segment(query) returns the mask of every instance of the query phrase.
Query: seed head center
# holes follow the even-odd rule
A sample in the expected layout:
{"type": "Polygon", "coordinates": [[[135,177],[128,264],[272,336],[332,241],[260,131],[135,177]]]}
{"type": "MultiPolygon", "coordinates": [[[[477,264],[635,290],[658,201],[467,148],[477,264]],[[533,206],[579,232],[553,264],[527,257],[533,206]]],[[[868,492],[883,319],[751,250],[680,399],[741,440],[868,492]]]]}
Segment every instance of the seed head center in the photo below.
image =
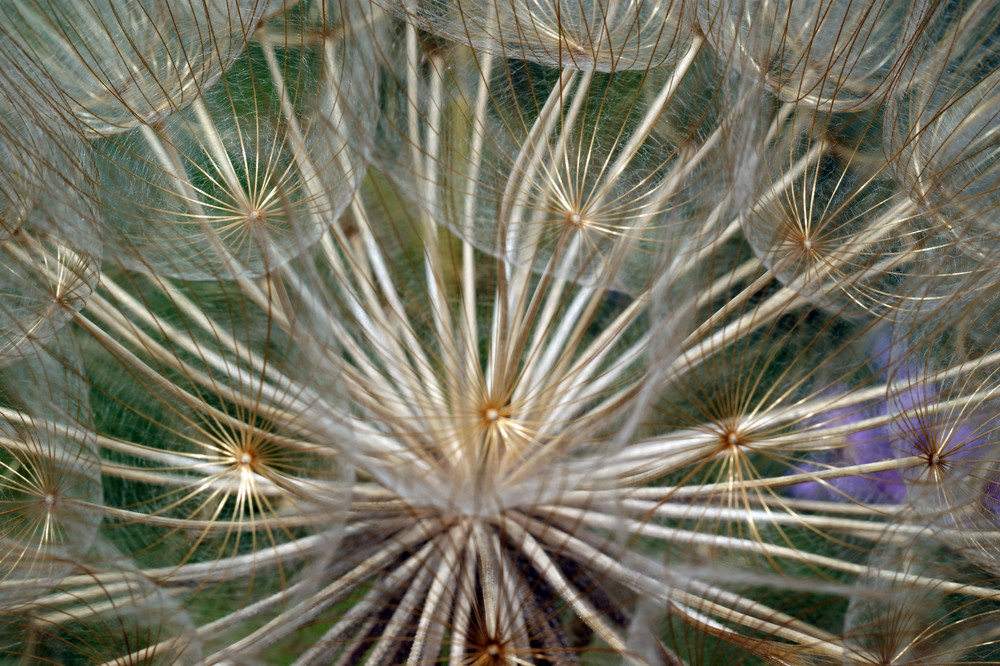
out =
{"type": "Polygon", "coordinates": [[[585,214],[581,214],[581,212],[577,210],[571,210],[566,212],[565,217],[565,222],[568,228],[578,230],[584,229],[588,224],[588,220],[585,214]]]}

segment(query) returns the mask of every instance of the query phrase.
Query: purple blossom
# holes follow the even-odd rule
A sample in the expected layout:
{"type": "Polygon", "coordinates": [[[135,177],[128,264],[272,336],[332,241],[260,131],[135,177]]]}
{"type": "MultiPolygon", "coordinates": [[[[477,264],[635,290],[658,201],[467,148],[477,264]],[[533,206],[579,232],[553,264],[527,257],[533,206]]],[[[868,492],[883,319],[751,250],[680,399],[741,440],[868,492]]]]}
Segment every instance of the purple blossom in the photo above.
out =
{"type": "MultiPolygon", "coordinates": [[[[806,482],[789,487],[789,495],[802,499],[837,501],[855,500],[872,503],[899,503],[905,498],[905,486],[898,470],[887,470],[861,475],[846,476],[806,482]]],[[[875,462],[895,458],[891,444],[889,428],[883,425],[851,430],[845,437],[846,445],[818,452],[808,460],[790,469],[790,473],[811,472],[875,462]]],[[[821,415],[816,421],[827,427],[844,427],[886,414],[887,408],[885,401],[860,408],[834,408],[821,415]]]]}
{"type": "MultiPolygon", "coordinates": [[[[790,469],[790,473],[811,472],[895,459],[901,452],[898,443],[907,439],[906,433],[921,432],[915,418],[887,418],[895,414],[912,413],[920,407],[932,403],[936,396],[936,388],[920,381],[921,369],[919,362],[897,341],[893,340],[889,329],[882,329],[873,341],[871,366],[877,377],[887,381],[891,374],[897,385],[904,387],[889,399],[850,408],[834,408],[817,417],[813,423],[825,427],[844,427],[874,419],[882,425],[849,429],[845,445],[812,454],[809,459],[790,469]]],[[[862,502],[898,504],[906,498],[906,487],[900,470],[889,470],[806,482],[789,487],[789,494],[795,498],[833,501],[857,500],[862,502]]],[[[848,388],[839,385],[832,394],[845,394],[848,388]]]]}
{"type": "MultiPolygon", "coordinates": [[[[796,498],[835,501],[853,500],[874,503],[901,503],[907,496],[907,485],[912,487],[922,483],[921,475],[936,469],[936,460],[947,460],[953,470],[958,462],[966,475],[976,463],[983,443],[982,429],[966,414],[941,413],[930,409],[939,399],[940,386],[926,380],[923,366],[904,344],[892,339],[890,330],[883,330],[874,340],[871,365],[877,376],[889,385],[888,399],[852,408],[832,408],[815,419],[813,425],[825,427],[845,427],[872,419],[881,425],[849,429],[845,445],[812,454],[808,459],[791,468],[788,473],[812,472],[914,456],[927,458],[929,465],[917,465],[903,474],[896,469],[806,482],[789,487],[789,494],[796,498]]],[[[983,490],[986,498],[997,505],[1000,494],[1000,485],[990,481],[983,490]]],[[[834,390],[835,395],[846,394],[846,386],[834,390]]]]}

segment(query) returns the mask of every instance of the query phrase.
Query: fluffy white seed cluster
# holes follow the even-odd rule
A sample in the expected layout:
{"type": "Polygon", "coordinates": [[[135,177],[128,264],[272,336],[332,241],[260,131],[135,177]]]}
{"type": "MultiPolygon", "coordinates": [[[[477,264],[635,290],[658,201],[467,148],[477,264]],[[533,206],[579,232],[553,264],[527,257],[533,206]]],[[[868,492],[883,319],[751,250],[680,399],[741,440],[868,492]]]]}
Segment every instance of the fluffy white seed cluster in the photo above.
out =
{"type": "Polygon", "coordinates": [[[1000,231],[1000,8],[991,0],[633,0],[204,0],[0,0],[0,662],[15,664],[451,664],[1000,664],[1000,422],[1000,231]]]}

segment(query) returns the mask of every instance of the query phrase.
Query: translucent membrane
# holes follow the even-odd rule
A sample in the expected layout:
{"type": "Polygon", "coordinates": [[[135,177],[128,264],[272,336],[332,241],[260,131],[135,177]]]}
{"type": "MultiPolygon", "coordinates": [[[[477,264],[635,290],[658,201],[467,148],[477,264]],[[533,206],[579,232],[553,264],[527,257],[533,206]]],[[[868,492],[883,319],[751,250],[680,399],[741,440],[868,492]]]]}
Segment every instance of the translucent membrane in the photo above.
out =
{"type": "Polygon", "coordinates": [[[914,202],[937,220],[940,235],[949,240],[973,262],[980,262],[993,253],[1000,235],[995,219],[999,206],[1000,169],[997,165],[1000,154],[998,102],[1000,98],[1000,62],[997,58],[997,29],[1000,24],[1000,9],[988,3],[973,3],[968,12],[944,16],[914,55],[913,71],[900,80],[897,91],[886,106],[884,145],[895,174],[914,202]]]}
{"type": "Polygon", "coordinates": [[[934,235],[935,220],[924,217],[892,179],[882,162],[878,116],[870,113],[829,115],[798,104],[781,107],[775,130],[760,148],[761,169],[751,176],[762,183],[748,214],[741,218],[745,234],[755,253],[786,286],[837,312],[846,307],[859,311],[878,312],[910,306],[909,285],[923,276],[938,275],[943,282],[950,278],[942,268],[951,253],[950,245],[934,235]]]}
{"type": "Polygon", "coordinates": [[[35,124],[29,120],[27,115],[18,113],[5,95],[0,95],[0,161],[5,167],[0,178],[0,242],[5,241],[21,227],[33,206],[43,183],[41,162],[45,153],[39,144],[43,141],[35,124]]]}
{"type": "Polygon", "coordinates": [[[88,550],[97,535],[102,501],[100,470],[85,383],[79,376],[79,365],[64,365],[77,359],[58,359],[38,353],[0,371],[0,572],[0,599],[5,607],[37,597],[56,584],[88,550]]]}
{"type": "MultiPolygon", "coordinates": [[[[235,278],[271,271],[315,242],[326,225],[340,214],[358,186],[365,167],[359,152],[348,148],[343,113],[363,104],[365,47],[347,49],[342,36],[323,43],[318,38],[324,29],[337,30],[341,16],[322,13],[315,20],[298,15],[278,16],[260,30],[224,79],[192,100],[189,109],[132,131],[95,142],[109,256],[120,264],[188,279],[235,278]]],[[[372,132],[372,122],[361,120],[353,126],[359,142],[372,132]]]]}
{"type": "Polygon", "coordinates": [[[192,617],[176,600],[177,589],[152,579],[105,542],[98,542],[87,555],[77,559],[81,570],[64,578],[59,586],[34,600],[0,616],[0,634],[5,638],[0,653],[4,658],[58,663],[125,664],[188,664],[202,662],[201,646],[192,617]]]}
{"type": "MultiPolygon", "coordinates": [[[[126,556],[137,557],[161,569],[160,579],[189,587],[193,593],[234,580],[247,605],[258,593],[255,580],[276,575],[283,580],[306,556],[294,544],[299,539],[322,532],[326,550],[336,549],[336,534],[346,515],[351,469],[317,432],[307,415],[326,415],[337,406],[336,377],[319,377],[331,389],[322,393],[317,385],[300,381],[312,377],[309,363],[291,343],[290,333],[271,318],[270,305],[242,297],[236,289],[217,284],[183,284],[143,274],[104,275],[103,289],[79,324],[103,349],[94,350],[94,368],[88,373],[102,417],[99,424],[114,490],[106,495],[105,521],[108,536],[126,556]],[[161,305],[154,312],[148,307],[153,300],[161,305]]],[[[346,434],[335,443],[347,447],[346,434]]]]}
{"type": "Polygon", "coordinates": [[[420,0],[413,2],[383,0],[377,3],[420,29],[473,47],[479,52],[526,60],[556,67],[583,70],[646,70],[674,61],[690,44],[694,30],[694,3],[686,0],[504,0],[495,3],[481,0],[420,0]]]}
{"type": "MultiPolygon", "coordinates": [[[[1000,316],[992,289],[984,294],[974,285],[960,286],[944,295],[928,288],[922,310],[899,314],[893,328],[895,358],[891,364],[888,403],[892,418],[893,445],[897,456],[915,456],[920,462],[904,472],[908,503],[946,532],[951,541],[969,545],[971,557],[987,562],[996,570],[997,546],[993,537],[998,524],[997,481],[1000,470],[1000,421],[997,417],[997,396],[1000,385],[1000,358],[997,353],[1000,328],[1000,316]]],[[[965,282],[978,283],[985,279],[971,275],[965,282]]]]}
{"type": "Polygon", "coordinates": [[[732,183],[743,157],[730,143],[730,126],[742,112],[724,67],[696,41],[677,65],[646,72],[575,72],[469,52],[463,48],[439,49],[421,42],[413,28],[406,28],[408,51],[385,52],[382,76],[385,108],[375,157],[428,214],[491,256],[586,285],[600,279],[617,289],[634,293],[654,282],[659,258],[672,244],[692,241],[702,227],[731,214],[742,202],[742,191],[732,183]]]}
{"type": "Polygon", "coordinates": [[[0,364],[16,358],[27,348],[46,342],[82,308],[99,280],[97,264],[99,249],[77,246],[49,233],[30,235],[26,233],[4,242],[0,249],[0,292],[4,297],[0,310],[0,364]]]}
{"type": "Polygon", "coordinates": [[[113,134],[155,121],[189,105],[205,89],[211,86],[242,51],[247,35],[253,31],[267,3],[255,0],[236,2],[139,1],[124,3],[108,0],[77,2],[57,0],[4,1],[0,6],[0,62],[22,94],[24,103],[51,115],[67,110],[90,136],[113,134]],[[45,71],[42,78],[30,67],[35,64],[45,71]]]}
{"type": "Polygon", "coordinates": [[[758,75],[781,99],[831,110],[846,110],[877,105],[907,58],[912,43],[924,28],[933,3],[907,0],[823,0],[808,2],[793,0],[710,0],[699,4],[699,21],[718,51],[744,64],[749,75],[758,75]]]}
{"type": "MultiPolygon", "coordinates": [[[[19,161],[34,167],[35,186],[24,192],[33,192],[32,200],[20,199],[26,205],[18,223],[0,242],[0,365],[19,358],[30,348],[43,345],[82,308],[98,281],[103,246],[98,225],[99,214],[93,184],[89,179],[94,164],[87,159],[84,142],[76,135],[55,139],[39,139],[38,152],[21,153],[19,161]]],[[[26,134],[18,143],[31,137],[26,134]]]]}
{"type": "MultiPolygon", "coordinates": [[[[727,550],[734,544],[723,537],[761,539],[762,543],[776,544],[798,532],[795,518],[776,522],[755,536],[754,527],[732,519],[751,507],[790,509],[797,501],[876,503],[893,503],[904,487],[893,462],[880,468],[872,464],[894,456],[884,431],[888,420],[881,406],[885,377],[873,372],[870,340],[876,331],[874,319],[844,318],[850,309],[825,313],[813,307],[813,300],[785,287],[753,258],[740,264],[754,268],[737,281],[729,266],[713,285],[713,300],[699,300],[698,332],[684,341],[685,351],[673,364],[651,420],[662,427],[655,440],[663,455],[655,459],[651,444],[643,466],[632,460],[633,474],[661,474],[684,479],[665,500],[663,516],[680,516],[697,535],[689,545],[680,539],[665,561],[697,568],[710,551],[713,562],[740,568],[781,571],[782,566],[754,559],[761,555],[752,549],[727,550]],[[721,537],[713,547],[708,534],[721,537]]],[[[818,539],[795,542],[805,551],[820,553],[825,549],[818,539]]],[[[712,580],[712,571],[698,573],[699,580],[712,580]]],[[[639,494],[652,497],[656,491],[643,491],[639,494]]]]}
{"type": "Polygon", "coordinates": [[[845,642],[857,656],[857,663],[917,659],[929,663],[970,663],[995,659],[997,610],[994,603],[985,599],[969,598],[961,594],[962,589],[984,589],[997,583],[994,576],[965,562],[940,543],[946,539],[940,531],[926,529],[916,534],[903,534],[890,530],[869,556],[866,570],[858,577],[857,590],[850,601],[845,620],[845,642]],[[954,583],[945,583],[943,576],[953,579],[954,583]]]}

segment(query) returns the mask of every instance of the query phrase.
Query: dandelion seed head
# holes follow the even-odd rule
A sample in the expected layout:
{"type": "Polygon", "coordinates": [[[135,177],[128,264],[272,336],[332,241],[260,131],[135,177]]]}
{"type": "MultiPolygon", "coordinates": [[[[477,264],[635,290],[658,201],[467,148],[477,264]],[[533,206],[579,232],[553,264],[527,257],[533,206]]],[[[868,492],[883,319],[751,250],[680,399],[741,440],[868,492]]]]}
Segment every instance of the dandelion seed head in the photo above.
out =
{"type": "MultiPolygon", "coordinates": [[[[804,662],[989,661],[997,656],[997,306],[989,287],[999,273],[987,221],[970,225],[964,214],[991,210],[993,32],[991,3],[863,3],[817,2],[488,3],[368,2],[202,3],[203,26],[231,25],[205,69],[149,89],[161,61],[142,61],[144,18],[92,31],[98,41],[124,30],[135,38],[84,104],[73,81],[42,94],[64,72],[47,73],[20,31],[31,16],[0,3],[20,28],[0,27],[0,66],[24,58],[14,75],[0,69],[0,91],[37,92],[40,119],[61,108],[78,133],[41,127],[33,148],[0,108],[0,153],[45,156],[9,174],[12,196],[2,202],[0,360],[0,655],[58,663],[507,664],[804,662]],[[976,66],[955,44],[973,21],[984,21],[976,66]]],[[[74,31],[53,53],[94,63],[108,45],[84,54],[74,31]]],[[[150,42],[184,30],[196,53],[202,34],[177,22],[150,42]]],[[[55,0],[35,11],[48,26],[55,0]]]]}

